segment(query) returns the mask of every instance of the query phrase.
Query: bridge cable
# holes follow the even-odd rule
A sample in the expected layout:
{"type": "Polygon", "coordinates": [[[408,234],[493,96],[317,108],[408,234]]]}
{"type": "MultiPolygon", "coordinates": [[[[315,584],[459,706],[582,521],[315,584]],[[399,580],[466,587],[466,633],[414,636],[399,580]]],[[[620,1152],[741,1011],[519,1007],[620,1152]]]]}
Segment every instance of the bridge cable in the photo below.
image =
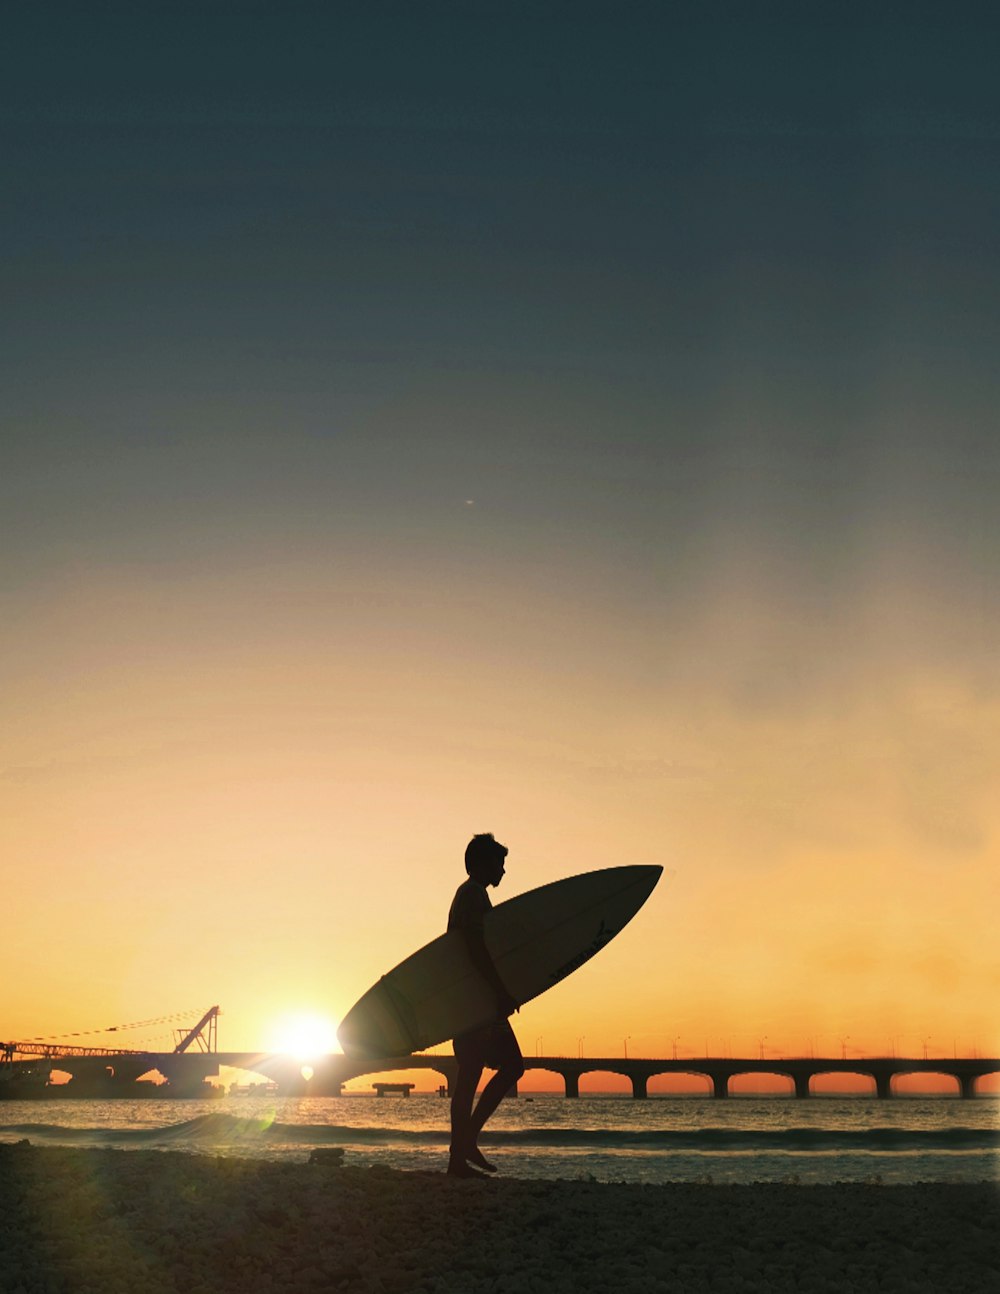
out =
{"type": "Polygon", "coordinates": [[[194,1008],[182,1011],[178,1011],[158,1017],[101,1028],[58,1033],[47,1035],[34,1035],[31,1041],[61,1041],[68,1038],[84,1037],[104,1033],[123,1032],[159,1024],[172,1023],[179,1021],[190,1021],[192,1016],[198,1018],[205,1013],[203,1009],[194,1008]]]}

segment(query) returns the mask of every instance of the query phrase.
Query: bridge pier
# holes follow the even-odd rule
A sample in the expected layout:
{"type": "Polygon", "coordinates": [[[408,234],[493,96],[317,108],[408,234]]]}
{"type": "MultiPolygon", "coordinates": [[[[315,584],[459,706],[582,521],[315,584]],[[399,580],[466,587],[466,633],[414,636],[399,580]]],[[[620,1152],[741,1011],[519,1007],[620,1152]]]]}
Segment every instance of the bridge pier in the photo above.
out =
{"type": "Polygon", "coordinates": [[[567,1073],[563,1075],[565,1084],[565,1094],[566,1098],[579,1098],[579,1075],[567,1073]]]}
{"type": "Polygon", "coordinates": [[[976,1076],[972,1075],[959,1075],[960,1087],[960,1094],[962,1099],[971,1099],[975,1097],[976,1093],[976,1076]]]}
{"type": "Polygon", "coordinates": [[[392,1082],[376,1082],[371,1085],[375,1091],[378,1098],[383,1098],[387,1092],[396,1093],[408,1099],[415,1084],[409,1082],[394,1083],[392,1082]]]}
{"type": "Polygon", "coordinates": [[[797,1075],[794,1077],[795,1097],[801,1099],[809,1098],[811,1096],[810,1081],[809,1075],[797,1075]]]}
{"type": "Polygon", "coordinates": [[[635,1074],[631,1078],[633,1099],[646,1099],[648,1094],[647,1091],[647,1075],[635,1074]]]}
{"type": "Polygon", "coordinates": [[[888,1073],[877,1073],[874,1075],[876,1086],[876,1095],[877,1099],[889,1099],[892,1095],[892,1084],[891,1086],[892,1075],[888,1073]]]}
{"type": "Polygon", "coordinates": [[[730,1094],[728,1085],[729,1081],[728,1076],[722,1076],[718,1077],[709,1075],[712,1086],[712,1095],[713,1099],[728,1099],[730,1094]]]}

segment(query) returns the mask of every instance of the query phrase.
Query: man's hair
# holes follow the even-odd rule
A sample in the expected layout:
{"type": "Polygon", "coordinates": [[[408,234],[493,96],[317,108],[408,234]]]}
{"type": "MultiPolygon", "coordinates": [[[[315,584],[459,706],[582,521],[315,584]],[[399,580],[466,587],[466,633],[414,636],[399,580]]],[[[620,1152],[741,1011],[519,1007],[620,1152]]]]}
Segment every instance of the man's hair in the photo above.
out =
{"type": "Polygon", "coordinates": [[[470,841],[465,852],[465,869],[470,876],[481,867],[490,863],[499,857],[501,859],[506,857],[509,851],[505,846],[496,841],[492,833],[481,833],[474,836],[470,841]]]}

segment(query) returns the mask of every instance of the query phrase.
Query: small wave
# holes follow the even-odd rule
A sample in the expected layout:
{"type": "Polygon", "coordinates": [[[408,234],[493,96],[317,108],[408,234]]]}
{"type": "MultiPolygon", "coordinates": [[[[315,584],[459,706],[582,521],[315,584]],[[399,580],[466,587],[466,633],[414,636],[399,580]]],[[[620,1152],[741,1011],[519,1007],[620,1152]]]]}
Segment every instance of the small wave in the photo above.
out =
{"type": "Polygon", "coordinates": [[[274,1125],[272,1121],[262,1118],[244,1118],[220,1114],[209,1114],[173,1124],[155,1126],[119,1128],[70,1126],[55,1124],[29,1123],[3,1126],[3,1134],[40,1138],[66,1144],[161,1144],[172,1141],[180,1142],[253,1140],[268,1135],[273,1127],[279,1127],[278,1137],[288,1131],[297,1132],[296,1125],[274,1125]]]}
{"type": "Polygon", "coordinates": [[[734,1151],[758,1150],[765,1151],[799,1150],[807,1151],[854,1150],[881,1151],[969,1149],[1000,1149],[1000,1130],[982,1128],[837,1130],[808,1128],[791,1128],[778,1130],[713,1128],[688,1130],[654,1130],[550,1129],[486,1132],[483,1140],[549,1146],[578,1146],[635,1149],[734,1151]]]}
{"type": "MultiPolygon", "coordinates": [[[[494,1129],[483,1134],[483,1144],[550,1148],[581,1148],[642,1151],[735,1152],[890,1152],[1000,1149],[1000,1129],[962,1127],[943,1129],[886,1128],[855,1130],[818,1129],[801,1127],[776,1130],[711,1128],[687,1130],[620,1130],[593,1128],[536,1128],[510,1130],[494,1129]]],[[[231,1146],[260,1142],[306,1146],[351,1145],[434,1147],[447,1144],[448,1130],[317,1124],[297,1124],[214,1113],[169,1125],[137,1128],[79,1127],[37,1123],[6,1125],[1,1131],[4,1138],[29,1137],[62,1144],[154,1146],[212,1145],[231,1146]]]]}

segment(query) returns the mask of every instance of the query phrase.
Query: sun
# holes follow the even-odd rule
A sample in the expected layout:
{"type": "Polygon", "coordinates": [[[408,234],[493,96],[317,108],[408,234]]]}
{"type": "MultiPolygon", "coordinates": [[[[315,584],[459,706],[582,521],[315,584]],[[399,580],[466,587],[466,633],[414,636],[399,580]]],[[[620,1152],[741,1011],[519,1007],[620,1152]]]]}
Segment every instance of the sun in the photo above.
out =
{"type": "Polygon", "coordinates": [[[271,1030],[271,1050],[289,1055],[304,1061],[321,1055],[340,1050],[337,1043],[335,1022],[328,1017],[319,1013],[307,1011],[299,1011],[285,1015],[275,1022],[271,1030]]]}

